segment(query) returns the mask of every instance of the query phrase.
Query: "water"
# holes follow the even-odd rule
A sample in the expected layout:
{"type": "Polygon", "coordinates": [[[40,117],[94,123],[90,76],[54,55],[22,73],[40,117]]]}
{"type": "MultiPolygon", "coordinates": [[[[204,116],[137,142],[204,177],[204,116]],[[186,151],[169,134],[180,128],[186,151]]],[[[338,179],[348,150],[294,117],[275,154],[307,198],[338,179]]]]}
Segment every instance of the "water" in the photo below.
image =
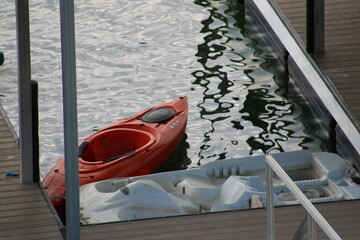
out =
{"type": "MultiPolygon", "coordinates": [[[[78,117],[79,141],[95,131],[116,120],[130,115],[138,111],[173,99],[186,94],[189,99],[189,114],[186,143],[187,149],[183,152],[189,160],[186,167],[192,168],[212,161],[229,158],[302,149],[320,151],[324,141],[313,132],[308,131],[303,123],[304,109],[288,98],[283,86],[288,78],[274,56],[261,51],[256,40],[248,37],[243,5],[237,1],[143,0],[124,1],[77,0],[75,4],[78,96],[78,117]]],[[[40,127],[40,163],[42,175],[46,174],[63,154],[63,142],[60,38],[58,1],[48,1],[32,0],[30,4],[32,76],[39,84],[40,127]]],[[[0,67],[0,101],[16,129],[18,125],[15,13],[14,1],[6,0],[1,3],[0,13],[1,17],[0,48],[5,54],[5,64],[0,67]]]]}

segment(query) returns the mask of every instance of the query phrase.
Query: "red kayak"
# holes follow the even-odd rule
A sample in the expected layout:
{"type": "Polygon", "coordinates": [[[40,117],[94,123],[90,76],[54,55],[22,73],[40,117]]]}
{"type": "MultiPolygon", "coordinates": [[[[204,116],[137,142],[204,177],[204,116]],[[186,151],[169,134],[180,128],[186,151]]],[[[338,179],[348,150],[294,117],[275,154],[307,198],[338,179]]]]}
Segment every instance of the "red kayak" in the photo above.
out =
{"type": "MultiPolygon", "coordinates": [[[[177,147],[184,135],[187,122],[188,108],[187,97],[181,97],[170,102],[162,104],[140,112],[128,118],[120,120],[102,129],[83,140],[79,146],[79,171],[80,185],[105,179],[143,175],[152,173],[164,162],[165,162],[177,147]]],[[[61,217],[65,212],[65,173],[64,158],[61,158],[46,176],[43,181],[43,185],[53,204],[61,217]]]]}

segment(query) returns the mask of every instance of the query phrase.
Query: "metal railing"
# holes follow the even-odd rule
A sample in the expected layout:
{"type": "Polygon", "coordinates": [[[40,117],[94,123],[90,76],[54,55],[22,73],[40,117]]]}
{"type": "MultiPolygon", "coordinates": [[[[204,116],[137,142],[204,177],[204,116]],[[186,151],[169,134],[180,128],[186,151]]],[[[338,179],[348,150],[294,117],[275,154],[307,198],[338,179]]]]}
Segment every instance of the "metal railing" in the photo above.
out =
{"type": "Polygon", "coordinates": [[[295,234],[293,239],[301,239],[306,229],[306,221],[308,224],[308,239],[316,239],[316,223],[318,224],[329,238],[333,240],[337,240],[341,239],[339,236],[315,207],[308,199],[298,187],[290,178],[282,168],[276,161],[273,156],[269,155],[265,155],[266,166],[267,186],[267,201],[266,205],[267,213],[267,235],[269,240],[275,240],[275,221],[274,214],[273,191],[273,173],[274,171],[281,180],[282,180],[292,193],[307,211],[307,215],[301,224],[298,231],[295,234]]]}

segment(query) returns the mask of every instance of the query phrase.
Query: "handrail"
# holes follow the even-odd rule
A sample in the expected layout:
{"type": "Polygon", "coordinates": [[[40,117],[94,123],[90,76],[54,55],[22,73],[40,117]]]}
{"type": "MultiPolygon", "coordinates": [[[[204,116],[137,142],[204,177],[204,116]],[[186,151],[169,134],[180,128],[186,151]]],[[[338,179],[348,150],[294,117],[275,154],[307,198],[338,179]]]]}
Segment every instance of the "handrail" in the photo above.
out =
{"type": "MultiPolygon", "coordinates": [[[[272,171],[274,171],[277,175],[285,184],[290,190],[311,216],[316,222],[323,230],[330,239],[338,240],[342,239],[335,231],[325,219],[315,207],[307,198],[294,182],[290,178],[282,168],[276,161],[273,156],[269,155],[265,155],[265,160],[267,164],[268,168],[267,175],[269,176],[267,185],[269,190],[267,194],[272,198],[273,194],[272,187],[272,178],[270,181],[270,176],[272,176],[272,171]]],[[[274,223],[268,223],[268,227],[273,227],[274,223]]],[[[267,204],[267,208],[273,208],[273,203],[271,207],[270,204],[267,204]]],[[[268,210],[268,213],[273,214],[273,211],[268,210]]],[[[274,217],[267,217],[267,219],[274,219],[274,217]]],[[[274,238],[269,238],[272,239],[274,238]]]]}

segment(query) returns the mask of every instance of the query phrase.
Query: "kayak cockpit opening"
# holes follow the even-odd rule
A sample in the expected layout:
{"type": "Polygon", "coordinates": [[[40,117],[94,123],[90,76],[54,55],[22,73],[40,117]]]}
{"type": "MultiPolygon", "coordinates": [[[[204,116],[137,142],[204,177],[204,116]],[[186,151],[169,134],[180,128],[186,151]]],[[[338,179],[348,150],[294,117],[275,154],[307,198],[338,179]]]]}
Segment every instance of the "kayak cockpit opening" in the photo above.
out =
{"type": "Polygon", "coordinates": [[[146,122],[147,123],[162,123],[166,122],[170,120],[175,116],[176,112],[172,108],[168,107],[161,107],[152,110],[148,112],[142,117],[142,121],[146,122]]]}
{"type": "Polygon", "coordinates": [[[145,131],[141,131],[136,129],[118,128],[106,130],[97,135],[87,139],[79,146],[79,158],[86,162],[110,162],[122,158],[129,156],[139,150],[145,148],[150,147],[155,141],[155,137],[151,134],[145,131]]]}

